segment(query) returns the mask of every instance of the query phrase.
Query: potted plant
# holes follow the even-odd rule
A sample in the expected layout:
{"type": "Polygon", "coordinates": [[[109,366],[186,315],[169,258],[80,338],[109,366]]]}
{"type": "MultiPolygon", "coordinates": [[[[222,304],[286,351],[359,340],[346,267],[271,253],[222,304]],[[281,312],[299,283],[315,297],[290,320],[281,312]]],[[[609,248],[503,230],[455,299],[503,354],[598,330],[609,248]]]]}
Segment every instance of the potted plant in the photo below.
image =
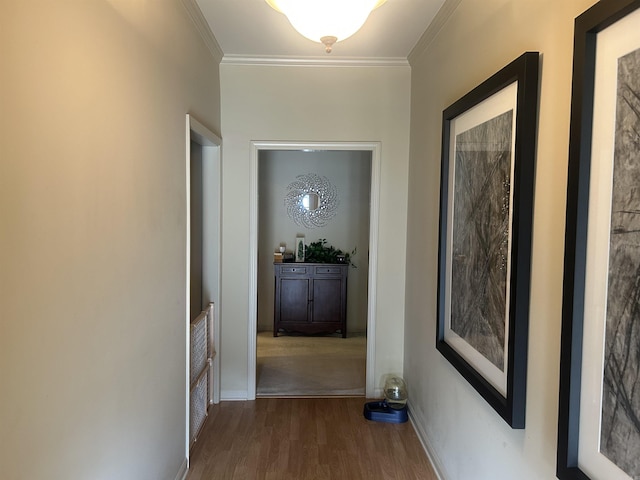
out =
{"type": "Polygon", "coordinates": [[[356,247],[350,252],[344,252],[341,250],[335,248],[327,243],[326,239],[320,239],[305,246],[305,254],[304,261],[310,263],[339,263],[348,264],[355,268],[351,257],[356,254],[356,247]]]}

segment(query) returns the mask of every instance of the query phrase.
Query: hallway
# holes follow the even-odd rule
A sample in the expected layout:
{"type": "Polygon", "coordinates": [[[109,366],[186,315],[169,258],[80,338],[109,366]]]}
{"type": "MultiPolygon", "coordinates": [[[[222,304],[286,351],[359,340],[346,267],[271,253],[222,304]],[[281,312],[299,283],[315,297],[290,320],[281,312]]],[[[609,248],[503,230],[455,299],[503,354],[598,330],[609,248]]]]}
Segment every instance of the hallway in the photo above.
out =
{"type": "Polygon", "coordinates": [[[247,402],[223,402],[212,407],[205,427],[192,451],[190,472],[186,480],[229,480],[233,479],[298,480],[311,479],[342,480],[410,479],[431,480],[437,479],[424,450],[410,422],[398,424],[372,422],[365,419],[362,412],[365,401],[363,397],[344,398],[282,399],[270,398],[247,402]]]}

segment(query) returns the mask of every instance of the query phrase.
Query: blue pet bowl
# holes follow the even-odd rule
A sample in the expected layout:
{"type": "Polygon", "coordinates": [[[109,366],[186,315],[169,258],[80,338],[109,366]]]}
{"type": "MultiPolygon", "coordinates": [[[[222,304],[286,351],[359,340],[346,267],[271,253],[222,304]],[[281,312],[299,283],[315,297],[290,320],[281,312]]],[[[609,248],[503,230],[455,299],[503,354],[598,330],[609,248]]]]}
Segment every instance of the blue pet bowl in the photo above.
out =
{"type": "Polygon", "coordinates": [[[385,400],[381,401],[367,402],[364,407],[364,417],[369,420],[381,422],[394,423],[402,423],[407,422],[408,416],[407,407],[405,406],[399,409],[391,408],[385,400]]]}

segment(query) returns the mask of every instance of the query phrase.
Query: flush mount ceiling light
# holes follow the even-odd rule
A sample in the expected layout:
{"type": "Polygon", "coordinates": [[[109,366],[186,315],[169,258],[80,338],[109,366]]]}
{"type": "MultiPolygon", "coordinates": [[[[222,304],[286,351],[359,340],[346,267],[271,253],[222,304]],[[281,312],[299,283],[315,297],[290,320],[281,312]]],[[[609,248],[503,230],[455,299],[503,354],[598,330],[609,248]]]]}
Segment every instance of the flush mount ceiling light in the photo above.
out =
{"type": "Polygon", "coordinates": [[[331,53],[333,44],[351,36],[360,29],[374,9],[386,2],[386,0],[265,0],[271,7],[285,15],[296,30],[305,37],[313,41],[323,43],[327,53],[331,53]]]}

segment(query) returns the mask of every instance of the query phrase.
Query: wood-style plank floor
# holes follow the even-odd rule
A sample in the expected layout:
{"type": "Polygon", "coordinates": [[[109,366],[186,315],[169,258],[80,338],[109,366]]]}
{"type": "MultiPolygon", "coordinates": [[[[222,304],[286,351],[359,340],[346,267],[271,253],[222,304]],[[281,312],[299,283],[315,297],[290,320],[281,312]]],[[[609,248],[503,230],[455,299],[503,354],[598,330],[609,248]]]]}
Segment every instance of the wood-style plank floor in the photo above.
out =
{"type": "Polygon", "coordinates": [[[355,398],[263,398],[248,402],[222,402],[211,407],[207,421],[191,453],[191,467],[187,480],[239,479],[292,480],[347,480],[405,479],[438,480],[410,422],[395,424],[368,421],[363,417],[364,398],[355,398]]]}

